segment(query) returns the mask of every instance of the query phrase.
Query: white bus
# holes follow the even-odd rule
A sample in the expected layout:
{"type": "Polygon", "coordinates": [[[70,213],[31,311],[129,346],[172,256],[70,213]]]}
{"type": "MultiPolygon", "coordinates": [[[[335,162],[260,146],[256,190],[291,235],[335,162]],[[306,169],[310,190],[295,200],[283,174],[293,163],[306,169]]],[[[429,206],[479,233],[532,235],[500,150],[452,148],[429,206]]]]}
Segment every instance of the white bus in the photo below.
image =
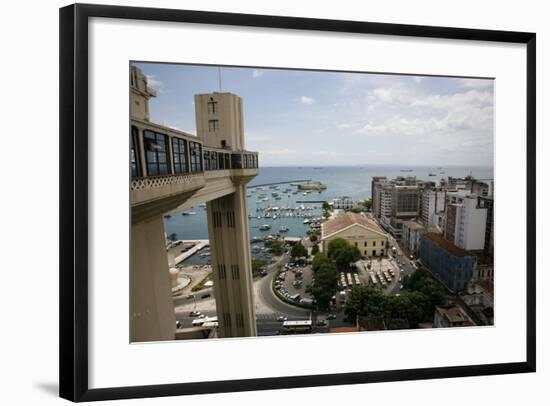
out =
{"type": "Polygon", "coordinates": [[[299,321],[287,321],[283,322],[283,325],[281,330],[281,334],[306,334],[312,332],[312,320],[301,320],[299,321]]]}
{"type": "Polygon", "coordinates": [[[192,326],[195,327],[205,326],[204,325],[204,324],[209,323],[218,323],[218,318],[216,317],[207,317],[203,318],[195,319],[192,321],[192,326]]]}

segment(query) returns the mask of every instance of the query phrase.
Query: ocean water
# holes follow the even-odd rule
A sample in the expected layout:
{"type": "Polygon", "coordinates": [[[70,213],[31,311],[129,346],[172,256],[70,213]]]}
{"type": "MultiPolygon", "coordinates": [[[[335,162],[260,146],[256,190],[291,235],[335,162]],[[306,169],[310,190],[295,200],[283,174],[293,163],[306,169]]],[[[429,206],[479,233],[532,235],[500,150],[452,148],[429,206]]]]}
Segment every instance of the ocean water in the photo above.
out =
{"type": "MultiPolygon", "coordinates": [[[[437,181],[444,177],[462,177],[470,175],[478,179],[493,179],[493,167],[462,167],[456,166],[439,168],[428,166],[422,167],[418,166],[410,167],[367,165],[339,167],[332,166],[320,167],[260,167],[258,176],[248,184],[248,211],[251,216],[249,223],[250,238],[277,234],[282,226],[288,227],[288,232],[280,232],[281,235],[294,237],[305,236],[309,226],[303,223],[304,217],[286,217],[290,211],[279,210],[280,216],[276,219],[263,217],[265,207],[311,207],[310,210],[299,210],[316,217],[321,217],[321,203],[315,201],[328,201],[341,196],[350,196],[353,200],[371,198],[371,181],[373,176],[385,176],[390,179],[400,176],[415,176],[419,179],[437,181]],[[312,191],[304,197],[303,192],[296,194],[290,192],[282,192],[286,189],[296,190],[296,186],[289,186],[293,181],[306,179],[322,182],[328,187],[320,193],[312,191]],[[263,186],[264,191],[255,186],[277,182],[288,182],[278,185],[278,190],[263,186]],[[264,232],[258,228],[266,224],[272,227],[264,232]],[[258,197],[261,193],[266,195],[267,201],[261,201],[258,197]],[[272,192],[278,192],[281,199],[277,200],[272,196],[272,192]],[[411,172],[401,172],[402,169],[411,169],[411,172]],[[433,172],[438,176],[428,176],[433,172]],[[262,216],[259,220],[256,216],[262,216]],[[307,201],[312,203],[302,203],[307,201]]],[[[191,215],[172,214],[170,218],[163,219],[167,236],[174,232],[179,239],[208,239],[206,210],[198,205],[186,211],[196,213],[191,215]]],[[[205,263],[208,258],[195,256],[191,263],[205,263]]]]}

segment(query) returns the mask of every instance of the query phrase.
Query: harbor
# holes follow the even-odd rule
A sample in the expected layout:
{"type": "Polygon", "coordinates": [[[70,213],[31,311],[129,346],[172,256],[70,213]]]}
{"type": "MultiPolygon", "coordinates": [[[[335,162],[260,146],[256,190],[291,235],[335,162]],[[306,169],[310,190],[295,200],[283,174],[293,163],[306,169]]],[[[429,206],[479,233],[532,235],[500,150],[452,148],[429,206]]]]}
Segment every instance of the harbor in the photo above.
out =
{"type": "MultiPolygon", "coordinates": [[[[322,207],[325,202],[331,202],[338,197],[347,196],[354,200],[367,198],[371,196],[370,182],[364,182],[364,178],[369,178],[376,174],[382,173],[389,177],[402,175],[399,166],[382,167],[359,167],[303,168],[280,167],[262,168],[259,175],[246,189],[247,194],[249,230],[252,257],[270,260],[271,256],[265,242],[277,238],[302,238],[308,236],[312,230],[319,229],[323,212],[322,207]],[[299,190],[299,184],[319,182],[327,188],[317,190],[299,190]]],[[[185,210],[186,214],[175,212],[164,218],[165,230],[167,235],[175,233],[178,239],[194,241],[208,241],[208,234],[206,205],[202,203],[185,210]]],[[[177,263],[181,265],[207,265],[211,262],[207,245],[203,245],[188,253],[178,253],[177,263]]],[[[433,167],[415,167],[406,175],[429,178],[429,174],[437,170],[433,167]]],[[[448,176],[469,176],[471,168],[450,167],[445,169],[448,176]]],[[[490,176],[487,168],[479,168],[472,174],[482,179],[490,176]]]]}

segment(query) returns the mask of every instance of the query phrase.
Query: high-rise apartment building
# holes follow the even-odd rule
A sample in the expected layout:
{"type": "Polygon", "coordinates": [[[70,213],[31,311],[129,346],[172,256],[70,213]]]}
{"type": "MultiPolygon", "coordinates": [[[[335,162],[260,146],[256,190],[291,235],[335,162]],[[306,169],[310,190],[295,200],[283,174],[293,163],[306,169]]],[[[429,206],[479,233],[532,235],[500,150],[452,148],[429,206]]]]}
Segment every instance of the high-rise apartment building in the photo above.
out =
{"type": "Polygon", "coordinates": [[[422,191],[421,202],[421,218],[422,222],[426,228],[431,228],[439,225],[438,220],[439,216],[445,211],[446,191],[440,188],[436,188],[432,189],[425,189],[422,191]]]}
{"type": "Polygon", "coordinates": [[[381,216],[381,192],[383,185],[387,183],[388,179],[384,176],[374,176],[371,181],[371,190],[372,208],[372,212],[375,217],[380,218],[381,216]]]}
{"type": "Polygon", "coordinates": [[[419,216],[420,192],[419,186],[413,185],[394,185],[392,192],[392,217],[399,219],[409,219],[419,216]]]}
{"type": "Polygon", "coordinates": [[[467,250],[483,250],[485,245],[485,239],[488,209],[480,205],[477,196],[462,192],[448,192],[447,197],[445,232],[444,238],[461,248],[467,250]]]}

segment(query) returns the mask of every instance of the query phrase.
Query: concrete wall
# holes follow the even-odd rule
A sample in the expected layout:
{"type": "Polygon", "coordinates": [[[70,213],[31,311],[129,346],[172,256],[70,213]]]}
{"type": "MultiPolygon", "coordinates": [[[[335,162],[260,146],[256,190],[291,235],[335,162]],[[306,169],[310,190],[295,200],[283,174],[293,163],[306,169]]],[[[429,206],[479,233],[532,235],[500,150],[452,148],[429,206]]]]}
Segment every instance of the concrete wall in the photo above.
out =
{"type": "Polygon", "coordinates": [[[252,283],[252,276],[247,213],[246,193],[244,184],[235,185],[235,192],[211,201],[207,203],[209,238],[210,236],[214,290],[220,333],[221,337],[237,337],[256,336],[256,322],[252,283]]]}
{"type": "MultiPolygon", "coordinates": [[[[161,215],[149,220],[132,225],[131,266],[131,341],[146,341],[173,340],[175,336],[175,316],[172,298],[170,278],[167,254],[165,248],[164,228],[161,215]]],[[[124,270],[113,269],[112,272],[124,272],[124,270]]]]}
{"type": "Polygon", "coordinates": [[[225,141],[225,146],[232,150],[244,150],[244,136],[242,99],[238,96],[230,93],[211,93],[195,95],[195,104],[197,136],[202,140],[205,146],[209,147],[222,148],[222,140],[225,141]],[[218,120],[218,129],[214,131],[209,128],[209,120],[218,120]],[[209,112],[208,105],[209,102],[216,102],[216,113],[209,112]]]}

